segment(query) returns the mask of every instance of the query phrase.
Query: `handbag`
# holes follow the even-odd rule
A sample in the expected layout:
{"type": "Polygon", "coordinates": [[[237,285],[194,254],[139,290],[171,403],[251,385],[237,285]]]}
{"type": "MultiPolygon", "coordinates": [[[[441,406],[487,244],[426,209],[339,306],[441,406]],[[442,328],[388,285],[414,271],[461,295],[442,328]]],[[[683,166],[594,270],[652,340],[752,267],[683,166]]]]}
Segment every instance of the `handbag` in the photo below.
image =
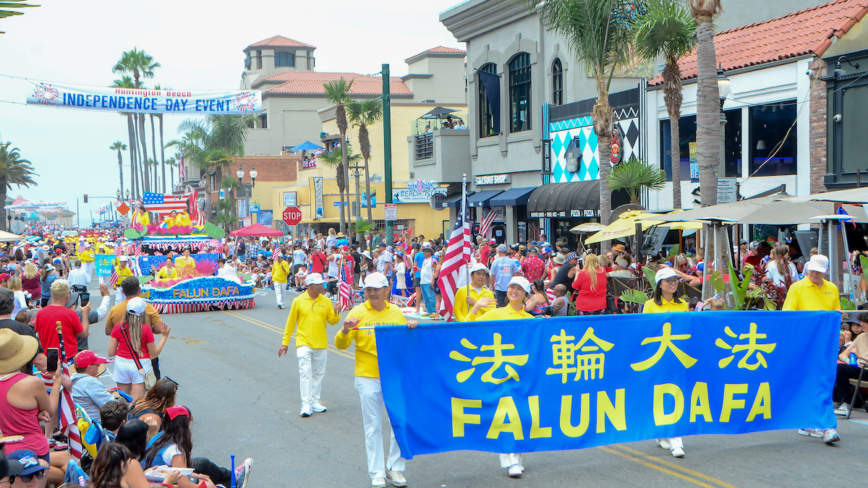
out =
{"type": "Polygon", "coordinates": [[[141,363],[139,359],[139,355],[137,351],[133,351],[131,344],[131,341],[128,329],[123,326],[127,324],[122,323],[120,327],[122,333],[138,370],[144,379],[144,385],[146,390],[151,389],[155,384],[157,380],[153,369],[145,373],[141,363]]]}

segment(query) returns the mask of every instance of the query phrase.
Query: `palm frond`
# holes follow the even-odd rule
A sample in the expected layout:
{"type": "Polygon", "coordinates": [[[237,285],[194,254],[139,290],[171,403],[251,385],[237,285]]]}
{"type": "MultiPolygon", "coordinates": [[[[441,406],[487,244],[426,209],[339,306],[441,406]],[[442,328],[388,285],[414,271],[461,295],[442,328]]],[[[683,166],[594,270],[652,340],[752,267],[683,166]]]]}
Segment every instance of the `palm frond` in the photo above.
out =
{"type": "Polygon", "coordinates": [[[623,189],[630,195],[631,203],[638,203],[639,199],[639,192],[644,188],[656,191],[663,189],[666,181],[666,175],[664,171],[639,160],[634,155],[629,161],[623,162],[611,169],[607,179],[611,191],[623,189]]]}
{"type": "Polygon", "coordinates": [[[647,0],[645,14],[637,16],[634,24],[636,53],[643,58],[652,60],[662,56],[667,62],[677,62],[678,58],[687,54],[693,49],[696,43],[696,21],[682,0],[647,0]]]}

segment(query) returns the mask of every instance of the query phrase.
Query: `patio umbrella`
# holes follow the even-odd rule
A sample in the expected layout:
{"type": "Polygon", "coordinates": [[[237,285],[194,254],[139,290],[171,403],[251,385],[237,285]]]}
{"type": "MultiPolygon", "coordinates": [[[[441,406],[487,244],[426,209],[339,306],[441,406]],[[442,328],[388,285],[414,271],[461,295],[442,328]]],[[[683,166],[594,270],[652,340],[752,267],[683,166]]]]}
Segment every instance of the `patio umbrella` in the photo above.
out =
{"type": "Polygon", "coordinates": [[[12,242],[19,241],[23,238],[19,235],[16,235],[8,232],[2,231],[0,231],[0,242],[12,242]]]}
{"type": "Polygon", "coordinates": [[[834,203],[826,201],[812,201],[794,202],[792,198],[764,204],[752,212],[739,218],[737,223],[744,224],[759,224],[783,226],[811,223],[812,219],[819,214],[830,214],[834,212],[834,203]]]}
{"type": "Polygon", "coordinates": [[[857,188],[853,189],[830,192],[809,195],[798,197],[794,197],[793,202],[814,201],[837,202],[856,204],[868,204],[868,191],[864,188],[857,188]]]}
{"type": "Polygon", "coordinates": [[[649,217],[659,218],[661,216],[654,214],[649,214],[638,211],[627,211],[619,216],[618,220],[609,225],[586,240],[584,244],[590,244],[613,239],[618,239],[635,235],[636,222],[641,222],[643,230],[650,227],[664,223],[660,220],[645,220],[649,217]]]}
{"type": "Polygon", "coordinates": [[[441,106],[436,107],[420,117],[420,118],[425,119],[436,119],[443,118],[452,113],[458,112],[456,110],[448,109],[441,106]]]}
{"type": "Polygon", "coordinates": [[[581,224],[570,229],[570,232],[576,234],[592,232],[597,232],[607,227],[604,224],[591,222],[593,223],[587,223],[581,224]]]}
{"type": "Polygon", "coordinates": [[[320,150],[324,148],[308,141],[306,141],[299,145],[292,148],[292,151],[301,151],[320,150]]]}
{"type": "Polygon", "coordinates": [[[263,236],[284,236],[283,232],[263,225],[258,223],[238,229],[234,231],[230,232],[230,236],[256,237],[263,236]]]}

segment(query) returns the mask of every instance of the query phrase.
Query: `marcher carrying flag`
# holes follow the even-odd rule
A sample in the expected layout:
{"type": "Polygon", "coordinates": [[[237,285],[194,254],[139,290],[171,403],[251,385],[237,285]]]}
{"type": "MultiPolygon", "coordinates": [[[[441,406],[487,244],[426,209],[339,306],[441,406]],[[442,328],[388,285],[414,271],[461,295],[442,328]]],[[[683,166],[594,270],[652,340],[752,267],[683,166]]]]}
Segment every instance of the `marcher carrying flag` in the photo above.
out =
{"type": "Polygon", "coordinates": [[[454,304],[454,298],[460,279],[459,274],[471,258],[471,237],[470,229],[467,219],[467,211],[466,188],[463,182],[461,206],[447,246],[438,281],[442,297],[439,313],[448,321],[452,321],[452,316],[454,304]]]}

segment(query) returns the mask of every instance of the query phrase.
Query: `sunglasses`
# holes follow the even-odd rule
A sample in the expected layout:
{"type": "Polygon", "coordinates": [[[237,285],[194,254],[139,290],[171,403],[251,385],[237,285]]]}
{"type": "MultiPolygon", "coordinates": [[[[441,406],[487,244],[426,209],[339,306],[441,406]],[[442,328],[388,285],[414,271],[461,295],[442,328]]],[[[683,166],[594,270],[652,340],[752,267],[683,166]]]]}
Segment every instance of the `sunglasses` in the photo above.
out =
{"type": "Polygon", "coordinates": [[[35,473],[24,475],[10,476],[9,479],[10,486],[14,483],[16,478],[20,478],[22,482],[27,483],[31,482],[35,477],[38,481],[44,478],[46,472],[45,468],[35,473]]]}

